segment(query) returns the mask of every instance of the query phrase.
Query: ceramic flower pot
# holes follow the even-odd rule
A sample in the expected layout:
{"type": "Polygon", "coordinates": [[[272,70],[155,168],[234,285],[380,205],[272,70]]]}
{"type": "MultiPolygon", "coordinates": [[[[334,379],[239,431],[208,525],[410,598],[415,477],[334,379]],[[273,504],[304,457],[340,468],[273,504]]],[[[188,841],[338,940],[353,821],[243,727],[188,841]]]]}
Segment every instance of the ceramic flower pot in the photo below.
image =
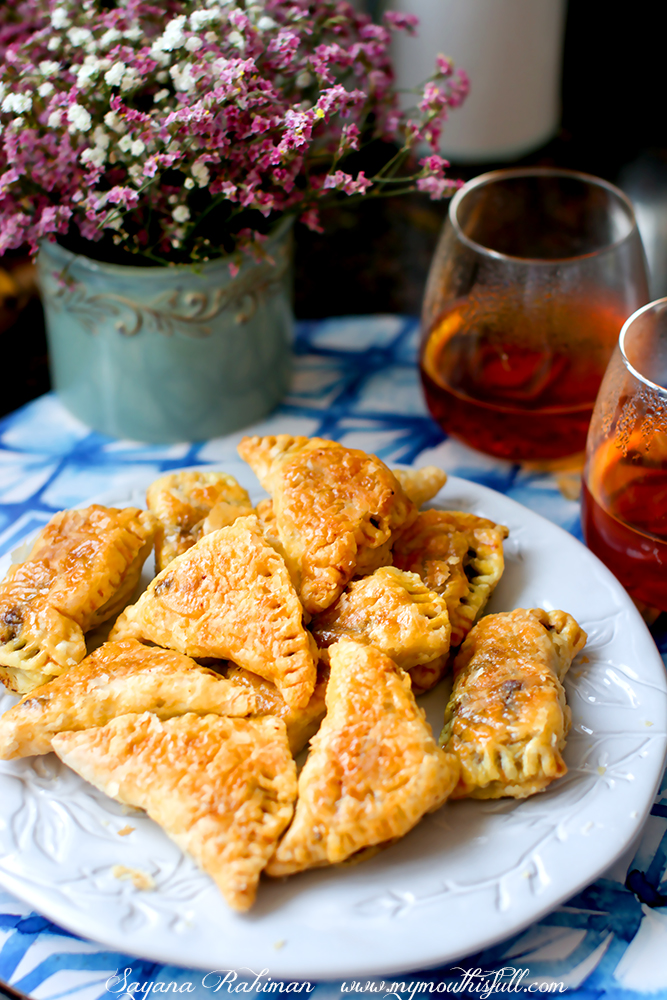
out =
{"type": "Polygon", "coordinates": [[[272,262],[246,260],[233,278],[226,257],[199,265],[149,268],[105,264],[70,252],[55,243],[44,242],[39,253],[39,274],[45,310],[53,385],[66,408],[92,428],[108,435],[150,442],[196,441],[222,435],[258,420],[271,411],[286,393],[291,367],[292,310],[291,305],[291,219],[285,219],[265,244],[272,262]]]}

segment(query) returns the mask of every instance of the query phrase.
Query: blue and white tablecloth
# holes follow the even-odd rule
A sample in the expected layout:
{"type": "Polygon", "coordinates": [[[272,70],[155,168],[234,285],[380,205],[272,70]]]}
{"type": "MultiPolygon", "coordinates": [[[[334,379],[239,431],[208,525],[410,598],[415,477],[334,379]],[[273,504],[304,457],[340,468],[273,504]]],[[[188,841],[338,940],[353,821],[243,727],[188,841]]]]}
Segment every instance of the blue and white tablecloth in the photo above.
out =
{"type": "MultiPolygon", "coordinates": [[[[296,341],[297,363],[291,393],[283,405],[252,432],[321,435],[376,453],[389,463],[436,462],[453,474],[479,482],[507,494],[580,537],[578,501],[567,498],[566,481],[482,456],[445,437],[426,414],[415,364],[418,327],[416,320],[390,316],[335,319],[300,324],[296,341]]],[[[448,968],[406,975],[407,997],[427,990],[430,983],[447,983],[451,992],[480,996],[480,969],[490,984],[494,971],[510,967],[524,974],[523,983],[559,984],[556,991],[583,998],[667,997],[667,777],[638,843],[608,874],[520,935],[448,968]]],[[[235,449],[241,434],[197,444],[155,446],[109,439],[89,430],[70,415],[48,394],[0,421],[0,554],[12,549],[20,539],[48,521],[54,512],[106,491],[122,490],[140,474],[155,475],[165,470],[200,463],[222,463],[233,473],[238,460],[235,449]]],[[[131,983],[138,983],[133,992],[160,992],[153,984],[173,984],[200,1000],[213,992],[202,984],[202,973],[161,966],[111,952],[65,932],[0,890],[0,979],[37,998],[91,1000],[112,995],[121,996],[131,983]]],[[[342,997],[341,984],[315,985],[316,998],[342,997]]],[[[667,663],[667,629],[659,623],[653,634],[667,663]]]]}

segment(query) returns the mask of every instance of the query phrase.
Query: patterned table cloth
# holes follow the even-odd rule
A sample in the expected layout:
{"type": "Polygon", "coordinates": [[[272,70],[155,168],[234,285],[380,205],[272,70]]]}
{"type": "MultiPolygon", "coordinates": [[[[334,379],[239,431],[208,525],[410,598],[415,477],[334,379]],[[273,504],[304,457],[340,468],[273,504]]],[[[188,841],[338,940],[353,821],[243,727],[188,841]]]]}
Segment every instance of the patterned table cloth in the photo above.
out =
{"type": "MultiPolygon", "coordinates": [[[[567,497],[572,482],[485,457],[445,437],[426,414],[415,364],[418,328],[416,320],[387,316],[335,319],[299,324],[296,342],[296,367],[291,392],[284,404],[252,432],[265,434],[282,432],[330,437],[375,453],[388,463],[436,462],[453,474],[495,488],[581,537],[578,502],[567,497]]],[[[551,990],[579,997],[667,997],[667,775],[639,841],[605,876],[523,933],[458,963],[456,968],[443,968],[389,979],[406,984],[409,997],[439,983],[440,990],[480,996],[480,969],[490,984],[499,969],[515,968],[514,992],[523,992],[528,983],[559,984],[551,990]]],[[[12,549],[25,536],[42,526],[55,512],[107,491],[122,490],[138,477],[193,464],[221,463],[233,473],[240,434],[203,443],[156,446],[110,439],[89,430],[63,409],[54,396],[48,394],[0,421],[0,554],[12,549]]],[[[83,1000],[165,990],[194,993],[196,1000],[211,994],[198,972],[162,966],[112,952],[67,933],[0,889],[0,980],[36,998],[74,997],[83,1000]]],[[[341,983],[317,984],[311,992],[320,999],[343,996],[341,983]]],[[[667,664],[667,630],[661,619],[653,631],[667,664]]]]}

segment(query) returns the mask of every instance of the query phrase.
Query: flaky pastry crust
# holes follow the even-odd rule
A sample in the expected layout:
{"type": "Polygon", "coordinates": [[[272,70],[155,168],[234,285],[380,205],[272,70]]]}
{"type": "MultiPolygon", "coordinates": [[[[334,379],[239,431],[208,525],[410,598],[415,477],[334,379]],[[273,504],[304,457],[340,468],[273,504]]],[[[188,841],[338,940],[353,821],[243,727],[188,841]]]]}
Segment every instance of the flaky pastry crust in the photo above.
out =
{"type": "Polygon", "coordinates": [[[171,473],[161,477],[151,484],[147,492],[147,508],[158,518],[159,526],[155,546],[156,567],[159,573],[176,557],[194,545],[201,535],[233,523],[236,517],[252,514],[252,505],[247,493],[230,474],[222,472],[190,470],[171,473]]]}
{"type": "Polygon", "coordinates": [[[257,711],[257,698],[251,690],[241,688],[178,652],[143,645],[134,639],[106,643],[64,674],[37,688],[0,717],[0,759],[8,759],[49,753],[53,736],[63,731],[79,731],[101,726],[120,715],[149,711],[164,719],[188,713],[245,716],[257,711]]]}
{"type": "Polygon", "coordinates": [[[320,666],[314,691],[306,707],[295,708],[288,705],[274,684],[236,665],[230,665],[225,674],[229,682],[255,699],[255,707],[252,714],[259,716],[267,715],[279,718],[285,723],[291,751],[294,757],[305,747],[308,741],[317,731],[326,712],[325,696],[329,672],[327,667],[320,666]]]}
{"type": "Polygon", "coordinates": [[[485,616],[470,632],[454,662],[455,680],[440,741],[448,752],[456,754],[461,763],[461,777],[452,797],[495,798],[506,796],[524,798],[542,790],[568,770],[561,755],[571,720],[562,681],[574,657],[583,648],[587,637],[572,616],[560,611],[546,612],[541,609],[518,609],[512,612],[485,616]]]}
{"type": "Polygon", "coordinates": [[[327,714],[317,735],[311,741],[311,750],[299,777],[297,806],[294,819],[266,870],[269,875],[282,876],[312,867],[342,862],[366,848],[389,842],[407,833],[425,813],[434,810],[445,801],[458,779],[458,763],[455,757],[438,749],[424,716],[414,700],[408,675],[376,648],[344,640],[331,647],[331,672],[326,696],[327,714]]]}
{"type": "Polygon", "coordinates": [[[269,717],[250,720],[189,714],[163,722],[150,713],[121,715],[103,727],[77,733],[63,733],[53,738],[53,748],[65,763],[92,784],[121,803],[143,810],[213,878],[229,905],[240,912],[248,909],[255,899],[259,876],[292,815],[296,788],[296,768],[289,750],[283,722],[269,717]]]}
{"type": "Polygon", "coordinates": [[[426,466],[418,469],[393,469],[394,474],[409,498],[418,508],[435,497],[438,492],[443,488],[447,480],[447,473],[435,466],[426,466]]]}
{"type": "Polygon", "coordinates": [[[174,560],[152,582],[136,604],[126,609],[117,621],[110,638],[147,640],[196,658],[228,659],[276,684],[285,701],[292,707],[305,707],[312,696],[316,680],[316,649],[314,641],[302,626],[303,611],[282,558],[263,537],[256,515],[237,519],[232,525],[203,536],[196,545],[174,560]]]}
{"type": "Polygon", "coordinates": [[[408,573],[393,567],[381,567],[372,574],[352,581],[334,604],[313,619],[310,628],[321,653],[343,637],[377,647],[403,669],[408,670],[447,654],[450,642],[449,616],[444,598],[427,588],[416,573],[408,573]]]}
{"type": "Polygon", "coordinates": [[[285,560],[304,607],[311,614],[324,610],[334,602],[354,575],[364,574],[390,562],[392,540],[416,517],[416,510],[391,471],[376,457],[325,439],[279,435],[275,437],[244,438],[238,447],[239,454],[254,470],[264,488],[272,495],[275,526],[285,560]]]}
{"type": "Polygon", "coordinates": [[[0,586],[0,679],[11,690],[24,695],[81,661],[86,655],[84,634],[117,614],[130,598],[138,582],[143,564],[152,547],[156,521],[151,514],[135,508],[116,509],[93,505],[88,508],[57,513],[40,533],[27,560],[11,567],[0,586]]]}
{"type": "Polygon", "coordinates": [[[451,648],[459,646],[481,613],[502,575],[504,568],[503,541],[509,533],[507,527],[466,512],[428,510],[420,513],[415,521],[397,540],[393,550],[393,564],[404,570],[418,573],[428,588],[443,596],[448,608],[451,626],[451,648]]]}

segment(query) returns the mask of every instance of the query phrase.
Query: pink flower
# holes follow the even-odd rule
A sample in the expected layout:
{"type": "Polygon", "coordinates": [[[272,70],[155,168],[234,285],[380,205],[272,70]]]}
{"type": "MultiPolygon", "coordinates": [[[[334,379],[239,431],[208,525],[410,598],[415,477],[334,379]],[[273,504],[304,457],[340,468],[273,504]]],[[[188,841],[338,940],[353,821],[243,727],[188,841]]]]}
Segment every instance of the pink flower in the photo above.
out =
{"type": "Polygon", "coordinates": [[[386,23],[391,27],[398,30],[403,30],[409,33],[414,33],[419,24],[419,19],[416,15],[392,11],[386,11],[383,16],[386,23]]]}

